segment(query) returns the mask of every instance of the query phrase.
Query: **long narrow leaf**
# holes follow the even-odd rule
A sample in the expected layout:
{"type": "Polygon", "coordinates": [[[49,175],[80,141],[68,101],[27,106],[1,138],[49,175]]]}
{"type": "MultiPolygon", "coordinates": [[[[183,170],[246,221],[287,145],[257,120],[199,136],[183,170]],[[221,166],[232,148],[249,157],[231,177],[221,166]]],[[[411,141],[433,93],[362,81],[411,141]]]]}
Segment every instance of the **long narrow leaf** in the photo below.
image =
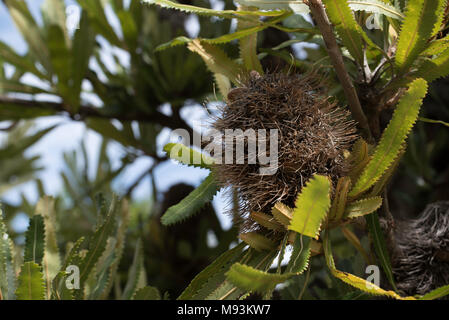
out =
{"type": "Polygon", "coordinates": [[[3,214],[0,210],[0,289],[1,295],[3,300],[12,300],[15,298],[16,282],[13,259],[12,242],[8,235],[6,226],[3,220],[3,214]]]}
{"type": "Polygon", "coordinates": [[[21,269],[20,274],[18,278],[18,287],[16,291],[16,295],[18,300],[44,300],[45,296],[45,284],[41,270],[40,266],[35,263],[31,261],[29,262],[25,262],[21,269]]]}
{"type": "Polygon", "coordinates": [[[360,66],[363,65],[364,58],[363,49],[363,31],[356,21],[347,2],[339,0],[324,0],[323,2],[326,7],[326,11],[331,21],[335,26],[337,32],[341,38],[345,46],[360,66]]]}
{"type": "Polygon", "coordinates": [[[423,99],[427,91],[427,84],[425,80],[421,79],[416,79],[410,86],[408,90],[401,99],[388,126],[385,130],[371,160],[366,167],[348,196],[354,197],[369,189],[375,182],[379,180],[384,173],[390,166],[397,157],[402,148],[402,146],[418,117],[419,110],[423,99]]]}
{"type": "Polygon", "coordinates": [[[207,202],[211,201],[219,189],[217,184],[213,173],[211,173],[200,185],[185,198],[177,204],[169,208],[166,213],[162,216],[161,220],[164,225],[171,225],[182,221],[190,217],[199,211],[207,202]]]}
{"type": "Polygon", "coordinates": [[[44,220],[41,215],[35,215],[30,219],[30,223],[28,229],[26,233],[25,247],[24,258],[24,262],[33,262],[37,264],[41,264],[44,255],[45,241],[45,229],[44,220]]]}
{"type": "Polygon", "coordinates": [[[432,36],[434,28],[441,23],[441,8],[445,5],[446,1],[444,0],[409,0],[407,3],[407,7],[398,42],[396,54],[395,63],[401,72],[405,72],[407,69],[424,49],[429,38],[432,36]]]}

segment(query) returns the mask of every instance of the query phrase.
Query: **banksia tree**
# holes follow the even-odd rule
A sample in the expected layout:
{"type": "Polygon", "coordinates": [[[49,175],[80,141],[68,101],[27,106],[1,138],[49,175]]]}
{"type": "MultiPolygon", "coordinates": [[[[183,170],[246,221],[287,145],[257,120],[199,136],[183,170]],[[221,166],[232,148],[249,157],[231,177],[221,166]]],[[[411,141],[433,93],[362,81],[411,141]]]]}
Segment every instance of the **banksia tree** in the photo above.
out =
{"type": "MultiPolygon", "coordinates": [[[[265,298],[270,298],[278,284],[288,281],[290,289],[295,285],[294,279],[302,279],[302,287],[306,289],[309,276],[293,278],[311,268],[310,260],[322,256],[320,267],[327,267],[331,275],[358,291],[398,299],[433,299],[442,297],[449,293],[449,288],[442,273],[442,281],[431,281],[431,286],[420,287],[417,282],[406,280],[414,289],[400,281],[409,276],[413,279],[414,265],[395,261],[393,270],[380,222],[385,220],[386,232],[392,235],[395,224],[388,206],[388,183],[395,172],[407,147],[407,139],[417,120],[429,82],[449,74],[449,47],[444,36],[447,19],[446,1],[408,1],[395,6],[389,1],[350,1],[310,0],[280,3],[238,0],[238,9],[221,11],[179,4],[166,0],[148,0],[147,2],[167,8],[226,19],[235,18],[238,22],[236,31],[216,38],[177,38],[159,47],[162,51],[176,45],[186,44],[191,51],[200,55],[214,76],[223,104],[222,112],[213,124],[213,128],[226,135],[226,130],[239,131],[228,143],[219,143],[220,154],[228,147],[238,148],[236,137],[243,141],[246,152],[241,163],[236,153],[235,163],[223,163],[185,145],[169,143],[164,149],[170,157],[183,163],[211,170],[210,174],[199,187],[177,205],[170,207],[162,218],[164,225],[176,223],[193,215],[224,186],[230,186],[236,196],[234,203],[243,222],[240,235],[241,243],[225,253],[195,278],[179,299],[238,299],[256,293],[265,298]],[[332,244],[341,234],[346,247],[352,245],[365,265],[379,264],[387,281],[372,283],[355,274],[355,270],[345,270],[339,255],[334,259],[332,244]],[[256,162],[259,151],[249,150],[253,137],[246,132],[260,129],[277,130],[278,136],[271,143],[268,131],[260,136],[272,153],[271,145],[278,143],[276,169],[271,175],[262,175],[260,171],[266,163],[256,162]],[[258,33],[272,27],[290,34],[293,39],[268,49],[258,49],[258,33]],[[285,48],[307,39],[321,48],[305,61],[295,58],[285,48]],[[286,68],[278,67],[275,72],[264,70],[260,62],[267,54],[279,57],[286,62],[286,68]],[[229,43],[238,39],[240,56],[233,60],[219,44],[229,43]],[[326,89],[308,75],[313,71],[326,80],[326,89]],[[280,263],[289,247],[292,254],[287,264],[280,263]],[[314,25],[302,19],[299,14],[312,15],[314,25]],[[279,261],[277,267],[272,264],[277,256],[279,261]]],[[[414,256],[418,246],[427,262],[436,244],[406,246],[400,243],[404,256],[414,256]]],[[[432,232],[434,217],[426,214],[420,218],[427,232],[432,232]]],[[[438,247],[447,241],[447,224],[443,223],[439,232],[438,247]]],[[[409,223],[408,228],[419,230],[417,223],[409,223]]],[[[347,296],[347,292],[339,293],[339,297],[347,296]]],[[[439,222],[447,220],[440,215],[439,222]]]]}
{"type": "MultiPolygon", "coordinates": [[[[170,157],[183,163],[208,169],[212,172],[201,185],[179,204],[168,209],[162,219],[163,223],[173,224],[192,215],[222,187],[230,187],[234,195],[234,211],[238,211],[241,243],[220,257],[193,281],[179,298],[237,299],[255,292],[268,299],[278,285],[310,268],[309,260],[314,256],[324,256],[324,261],[331,274],[356,290],[397,299],[440,298],[449,292],[448,286],[429,292],[437,287],[437,283],[423,287],[396,282],[413,274],[415,267],[401,260],[395,262],[393,271],[380,221],[390,235],[395,225],[388,210],[386,194],[388,183],[405,151],[407,138],[415,123],[429,82],[448,73],[449,47],[437,38],[443,28],[445,1],[426,2],[408,1],[405,12],[385,2],[320,1],[311,0],[295,4],[294,8],[287,5],[258,2],[257,7],[244,7],[254,2],[241,0],[237,10],[220,11],[181,5],[165,0],[150,0],[155,4],[174,9],[224,18],[238,18],[238,27],[236,32],[214,39],[190,39],[183,37],[161,46],[160,50],[185,42],[191,51],[199,54],[213,73],[223,100],[221,112],[212,123],[212,128],[223,135],[224,140],[218,140],[218,157],[212,158],[180,144],[169,144],[164,149],[170,157]],[[311,66],[286,55],[281,55],[289,64],[266,73],[262,68],[257,50],[257,32],[271,27],[288,32],[302,32],[312,37],[317,33],[321,35],[327,52],[311,66]],[[385,289],[353,274],[339,270],[338,259],[334,260],[331,243],[336,236],[338,229],[369,266],[376,259],[383,271],[385,289]],[[276,165],[271,174],[260,174],[269,164],[257,159],[262,150],[253,148],[257,139],[262,140],[268,155],[276,154],[276,165]],[[215,43],[225,43],[239,39],[240,59],[234,61],[215,43]],[[291,27],[288,18],[294,13],[310,12],[317,27],[307,22],[291,27]],[[372,12],[383,15],[379,30],[366,34],[363,30],[372,12]],[[289,246],[292,252],[289,262],[283,266],[280,262],[289,246]],[[232,162],[223,157],[229,147],[234,152],[232,162]],[[370,246],[362,245],[360,238],[368,233],[370,246]],[[278,268],[270,267],[276,255],[279,259],[278,268]],[[269,130],[274,130],[279,134],[272,141],[269,130]],[[352,224],[362,226],[362,231],[354,232],[352,224]],[[208,281],[212,271],[218,282],[208,281]],[[393,107],[385,123],[386,110],[393,107]],[[316,79],[326,79],[325,87],[316,79]],[[412,37],[412,28],[418,36],[412,37]]],[[[438,246],[447,242],[447,224],[443,223],[438,230],[438,246]]],[[[404,257],[415,254],[418,247],[412,248],[400,241],[404,257]]],[[[425,214],[426,232],[432,232],[435,219],[425,214]]],[[[436,243],[425,242],[426,262],[436,243]]],[[[268,52],[272,54],[290,44],[285,43],[268,52]]],[[[419,233],[415,222],[407,226],[419,233]]],[[[448,219],[439,214],[440,222],[448,219]]],[[[444,280],[438,282],[438,286],[446,284],[444,280]]],[[[212,151],[209,144],[204,151],[212,151]]]]}

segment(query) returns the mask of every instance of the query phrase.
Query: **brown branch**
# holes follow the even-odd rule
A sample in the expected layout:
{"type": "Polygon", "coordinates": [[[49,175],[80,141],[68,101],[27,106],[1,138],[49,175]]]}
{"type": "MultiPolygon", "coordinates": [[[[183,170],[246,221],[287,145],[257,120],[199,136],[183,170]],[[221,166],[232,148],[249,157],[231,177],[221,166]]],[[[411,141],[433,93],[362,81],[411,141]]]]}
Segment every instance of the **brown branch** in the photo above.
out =
{"type": "Polygon", "coordinates": [[[143,113],[135,113],[131,112],[121,113],[114,113],[116,114],[102,112],[102,108],[100,108],[89,106],[81,106],[77,112],[73,113],[69,112],[67,107],[62,103],[45,101],[39,101],[15,98],[4,96],[0,96],[0,107],[3,105],[13,105],[19,107],[34,109],[52,113],[53,114],[68,114],[73,120],[81,121],[87,118],[115,119],[121,121],[131,121],[148,122],[161,125],[173,129],[185,129],[192,134],[193,132],[192,128],[180,117],[171,117],[157,111],[151,114],[143,113]]]}
{"type": "Polygon", "coordinates": [[[367,118],[363,111],[353,83],[344,65],[343,58],[335,37],[332,26],[326,13],[321,0],[303,0],[309,7],[322,34],[329,56],[336,71],[337,76],[341,83],[352,115],[355,121],[357,121],[369,141],[373,141],[372,135],[370,129],[367,118]]]}

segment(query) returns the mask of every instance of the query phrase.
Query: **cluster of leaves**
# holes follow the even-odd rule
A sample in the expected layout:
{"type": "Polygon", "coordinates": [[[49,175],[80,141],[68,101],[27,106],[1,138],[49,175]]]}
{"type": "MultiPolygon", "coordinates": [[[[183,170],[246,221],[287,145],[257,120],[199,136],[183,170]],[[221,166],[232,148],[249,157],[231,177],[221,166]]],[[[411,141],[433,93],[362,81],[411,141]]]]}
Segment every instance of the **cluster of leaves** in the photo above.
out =
{"type": "MultiPolygon", "coordinates": [[[[34,180],[39,198],[46,195],[43,181],[35,176],[39,169],[38,156],[25,156],[26,152],[46,134],[53,131],[53,126],[41,131],[28,129],[32,120],[48,116],[64,116],[84,123],[102,136],[103,140],[99,148],[98,161],[93,162],[88,155],[88,141],[83,142],[78,149],[64,153],[64,169],[60,175],[63,187],[54,199],[57,216],[59,248],[64,248],[72,241],[90,233],[97,224],[99,204],[105,201],[97,195],[116,192],[128,199],[136,187],[149,176],[151,180],[153,195],[146,201],[130,203],[129,240],[126,245],[116,281],[126,285],[127,271],[132,264],[134,252],[139,238],[146,239],[143,248],[148,278],[164,291],[178,294],[190,278],[177,271],[180,256],[196,259],[190,266],[189,272],[195,274],[223,251],[235,237],[233,230],[227,233],[220,227],[213,209],[209,210],[212,216],[194,238],[180,240],[172,236],[174,231],[161,226],[158,216],[161,196],[154,181],[153,169],[167,159],[157,152],[156,139],[163,128],[193,130],[180,115],[182,107],[206,99],[212,91],[211,77],[200,58],[179,47],[164,53],[154,52],[156,47],[185,32],[184,22],[188,15],[180,15],[175,19],[162,10],[143,4],[140,0],[76,1],[82,10],[78,28],[68,29],[65,0],[43,0],[40,17],[34,14],[23,0],[7,0],[4,4],[26,44],[27,53],[20,53],[6,43],[0,41],[0,120],[6,122],[7,138],[1,149],[2,177],[2,206],[5,214],[4,219],[11,240],[20,247],[23,234],[12,226],[18,214],[32,218],[35,213],[35,205],[28,194],[22,192],[20,204],[13,201],[4,194],[21,183],[34,180]],[[154,161],[124,190],[120,190],[112,184],[139,157],[149,157],[154,161]],[[120,166],[113,166],[107,152],[111,140],[124,146],[120,166]],[[198,239],[204,242],[198,253],[190,254],[180,249],[188,247],[198,239]],[[222,242],[214,249],[204,241],[211,230],[222,242]],[[170,257],[166,257],[168,242],[176,249],[170,257]],[[169,106],[171,115],[159,108],[164,104],[169,106]],[[174,274],[178,276],[174,285],[169,277],[174,274]]],[[[230,21],[201,21],[203,36],[212,37],[229,29],[230,21]]]]}
{"type": "MultiPolygon", "coordinates": [[[[85,122],[88,127],[124,146],[127,154],[118,169],[113,170],[106,154],[106,140],[102,145],[95,177],[89,177],[86,149],[65,155],[67,169],[62,175],[66,193],[54,200],[43,198],[36,208],[23,197],[21,207],[5,205],[6,219],[0,223],[0,291],[3,299],[99,299],[113,296],[118,299],[146,299],[161,297],[156,288],[146,287],[145,273],[151,278],[151,270],[175,274],[179,266],[154,255],[174,238],[174,231],[160,225],[155,210],[132,205],[129,214],[125,204],[113,199],[108,211],[102,198],[96,198],[97,191],[111,192],[110,183],[138,156],[151,156],[155,162],[133,186],[166,159],[156,152],[156,139],[163,127],[192,130],[179,114],[184,105],[211,97],[213,78],[222,98],[252,70],[263,74],[268,59],[274,58],[301,71],[318,70],[329,79],[330,92],[343,104],[354,105],[330,55],[325,31],[303,18],[310,8],[302,1],[239,0],[237,9],[233,9],[232,1],[226,1],[224,10],[205,9],[203,0],[181,4],[166,0],[119,0],[77,0],[82,9],[80,27],[72,34],[67,28],[64,0],[45,0],[40,25],[22,0],[3,0],[27,44],[28,52],[22,55],[0,41],[0,121],[14,121],[9,141],[0,152],[3,171],[2,192],[30,178],[37,169],[36,157],[26,158],[23,153],[54,127],[26,136],[27,126],[16,125],[19,120],[62,114],[85,122]],[[31,217],[23,258],[17,243],[17,235],[5,230],[14,212],[25,212],[31,217]],[[65,284],[67,265],[79,265],[82,290],[68,290],[65,284]],[[186,37],[184,25],[187,13],[200,16],[200,32],[196,40],[186,37]],[[140,238],[149,237],[152,265],[145,271],[140,238]],[[292,56],[294,44],[305,42],[316,45],[307,49],[307,61],[292,56]],[[266,48],[268,30],[287,35],[288,40],[266,48]],[[160,105],[170,105],[171,117],[162,112],[160,105]],[[119,26],[111,25],[107,14],[114,14],[119,26]],[[133,232],[126,247],[124,241],[126,229],[133,232]],[[229,34],[232,19],[237,20],[237,29],[229,34]],[[27,81],[29,74],[38,79],[38,83],[27,81]],[[104,62],[107,57],[112,58],[114,68],[104,62]],[[88,97],[94,97],[101,102],[96,106],[88,97]],[[92,232],[91,237],[70,242],[92,232]],[[8,76],[7,67],[14,68],[8,76]]],[[[402,299],[401,293],[396,292],[386,244],[380,225],[378,211],[384,209],[386,188],[409,145],[404,161],[418,167],[429,180],[436,175],[423,169],[425,162],[415,159],[428,153],[413,152],[423,141],[415,134],[405,143],[416,121],[448,123],[417,117],[429,83],[449,74],[446,1],[408,0],[316,1],[308,0],[309,4],[322,2],[329,19],[334,26],[344,67],[356,89],[362,110],[368,120],[365,137],[356,143],[348,158],[352,170],[333,187],[326,176],[314,176],[299,193],[294,209],[277,202],[271,212],[252,212],[250,217],[270,233],[286,234],[279,243],[260,231],[240,234],[241,243],[222,254],[236,237],[234,231],[213,230],[221,241],[215,250],[203,245],[194,256],[204,264],[222,253],[214,262],[198,274],[178,298],[183,299],[243,299],[255,293],[264,298],[273,297],[278,284],[284,283],[283,297],[309,297],[309,288],[322,297],[362,298],[372,294],[402,299]],[[356,266],[375,263],[374,254],[366,248],[371,244],[392,290],[385,290],[362,279],[356,266]],[[353,223],[364,219],[370,236],[368,244],[353,231],[353,223]],[[359,254],[352,266],[344,264],[349,242],[359,254]],[[323,277],[333,287],[325,292],[316,285],[323,277]],[[369,30],[366,22],[373,17],[377,27],[369,30]],[[289,250],[291,254],[287,264],[282,263],[289,250]]],[[[219,189],[212,171],[203,183],[183,200],[167,210],[161,221],[163,225],[170,226],[190,218],[211,201],[219,189]]],[[[170,143],[164,149],[170,157],[190,166],[192,159],[201,159],[199,167],[210,170],[213,160],[185,146],[170,143]]],[[[203,242],[210,226],[201,215],[190,228],[198,229],[198,238],[203,242]]],[[[445,286],[423,296],[406,298],[435,299],[448,294],[449,287],[445,286]]],[[[173,248],[189,258],[186,242],[182,239],[173,248]]],[[[40,197],[45,194],[41,181],[37,180],[40,197]]],[[[153,201],[157,200],[157,190],[153,187],[153,201]]],[[[162,289],[164,283],[150,280],[162,289]]],[[[208,217],[215,214],[206,209],[208,217]]]]}
{"type": "MultiPolygon", "coordinates": [[[[406,148],[406,140],[416,122],[429,82],[449,74],[449,46],[446,38],[440,38],[441,33],[446,27],[444,13],[447,5],[446,1],[408,1],[406,7],[403,1],[325,1],[308,1],[310,8],[324,5],[325,12],[334,26],[345,61],[345,68],[355,84],[365,112],[368,116],[369,128],[376,141],[359,139],[348,158],[352,168],[347,176],[340,178],[334,191],[328,177],[316,175],[303,187],[293,209],[277,202],[270,213],[253,212],[250,217],[272,233],[282,231],[286,234],[280,244],[261,232],[250,232],[239,235],[243,243],[224,254],[195,278],[179,299],[227,299],[244,298],[254,292],[270,299],[276,286],[291,279],[307,270],[310,256],[324,254],[326,264],[331,274],[345,283],[368,294],[385,296],[398,299],[434,299],[449,294],[449,284],[423,296],[405,297],[392,290],[385,290],[354,275],[337,269],[331,249],[330,235],[336,228],[342,230],[345,237],[369,263],[370,256],[355,233],[351,231],[349,225],[363,216],[378,260],[393,290],[395,285],[387,250],[377,211],[382,205],[384,191],[406,148]],[[378,31],[363,30],[367,14],[375,13],[381,22],[378,31]],[[387,126],[381,126],[379,120],[383,109],[395,107],[387,126]],[[294,248],[287,266],[280,266],[288,246],[294,248]],[[279,267],[273,272],[267,272],[275,256],[279,258],[279,267]],[[262,262],[252,260],[256,251],[258,260],[261,253],[266,252],[262,262]]],[[[234,18],[239,22],[236,32],[212,39],[177,38],[157,48],[163,50],[186,42],[189,49],[202,57],[209,70],[214,73],[218,87],[225,98],[233,84],[239,85],[241,77],[253,70],[263,73],[259,60],[265,57],[257,51],[257,33],[267,28],[275,28],[292,33],[306,33],[311,37],[321,32],[326,43],[315,65],[324,65],[326,45],[331,56],[329,36],[319,23],[317,27],[308,24],[307,28],[292,28],[289,19],[296,14],[309,12],[309,6],[297,1],[287,1],[280,3],[264,1],[239,1],[239,9],[219,11],[179,4],[166,0],[151,0],[147,2],[168,8],[227,19],[234,18]],[[226,43],[239,39],[240,59],[232,60],[217,44],[226,43]]],[[[167,211],[161,221],[166,224],[176,223],[192,215],[215,195],[218,189],[212,169],[207,179],[185,199],[167,211]]],[[[192,163],[192,158],[205,159],[200,167],[209,168],[208,160],[187,147],[171,144],[164,149],[170,157],[188,165],[192,163]]],[[[345,91],[344,85],[334,84],[334,91],[338,97],[345,91]]],[[[276,49],[282,49],[295,43],[293,38],[276,49]]],[[[341,100],[351,104],[351,98],[343,96],[341,100]]],[[[307,68],[300,60],[297,65],[307,68]]]]}
{"type": "Polygon", "coordinates": [[[103,299],[109,296],[113,285],[118,299],[142,299],[146,300],[161,299],[159,291],[155,288],[147,286],[143,260],[142,243],[138,242],[135,248],[133,261],[128,274],[126,285],[122,288],[117,283],[117,270],[123,254],[129,219],[128,201],[120,201],[114,196],[109,207],[103,202],[98,213],[96,230],[88,237],[81,237],[77,241],[68,244],[63,258],[58,245],[58,233],[57,215],[53,198],[44,197],[38,203],[35,210],[35,214],[30,220],[22,256],[20,248],[14,245],[8,234],[2,217],[0,215],[0,298],[10,300],[44,300],[103,299]],[[67,279],[73,273],[73,279],[67,279]]]}

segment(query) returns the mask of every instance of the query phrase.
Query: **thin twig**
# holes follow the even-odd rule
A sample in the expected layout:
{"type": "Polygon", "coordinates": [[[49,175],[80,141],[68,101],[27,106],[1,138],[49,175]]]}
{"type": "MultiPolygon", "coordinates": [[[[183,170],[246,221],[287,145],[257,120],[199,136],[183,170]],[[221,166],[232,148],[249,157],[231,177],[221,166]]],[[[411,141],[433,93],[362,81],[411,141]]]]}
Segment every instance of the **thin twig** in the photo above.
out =
{"type": "Polygon", "coordinates": [[[341,83],[352,115],[366,135],[366,137],[369,141],[373,141],[371,132],[367,118],[363,111],[353,83],[344,65],[342,54],[336,40],[333,30],[333,28],[326,13],[321,0],[303,0],[309,7],[322,34],[326,47],[328,53],[331,59],[333,65],[336,71],[337,76],[341,83]]]}

